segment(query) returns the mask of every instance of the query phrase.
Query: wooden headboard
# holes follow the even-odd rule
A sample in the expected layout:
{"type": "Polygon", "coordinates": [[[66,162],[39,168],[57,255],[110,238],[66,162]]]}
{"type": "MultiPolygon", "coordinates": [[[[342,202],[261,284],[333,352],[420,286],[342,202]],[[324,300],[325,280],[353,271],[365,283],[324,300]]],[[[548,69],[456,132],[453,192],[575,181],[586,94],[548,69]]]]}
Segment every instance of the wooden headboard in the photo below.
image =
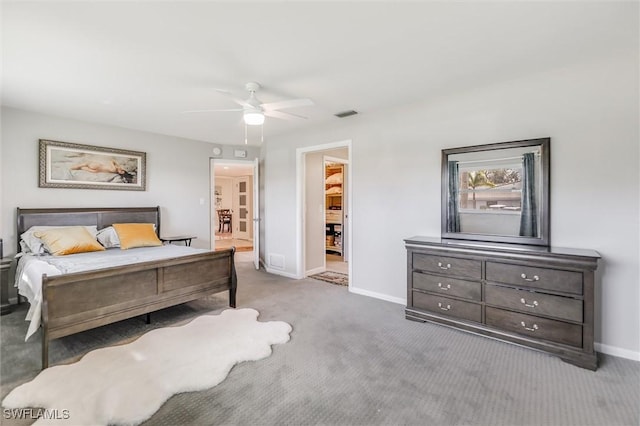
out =
{"type": "Polygon", "coordinates": [[[99,230],[112,225],[114,223],[154,223],[156,227],[156,234],[160,236],[160,206],[154,207],[97,208],[49,208],[27,209],[17,208],[17,249],[20,253],[20,235],[32,226],[46,226],[95,225],[99,230]]]}

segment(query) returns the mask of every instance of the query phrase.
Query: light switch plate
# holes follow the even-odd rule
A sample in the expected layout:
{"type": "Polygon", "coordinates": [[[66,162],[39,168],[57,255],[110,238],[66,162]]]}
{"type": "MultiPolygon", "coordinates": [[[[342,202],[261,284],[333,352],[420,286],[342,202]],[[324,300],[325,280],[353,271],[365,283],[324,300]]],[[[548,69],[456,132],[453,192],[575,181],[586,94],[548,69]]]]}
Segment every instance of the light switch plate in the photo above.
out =
{"type": "Polygon", "coordinates": [[[234,150],[234,157],[241,158],[246,158],[247,154],[247,151],[245,150],[234,150]]]}

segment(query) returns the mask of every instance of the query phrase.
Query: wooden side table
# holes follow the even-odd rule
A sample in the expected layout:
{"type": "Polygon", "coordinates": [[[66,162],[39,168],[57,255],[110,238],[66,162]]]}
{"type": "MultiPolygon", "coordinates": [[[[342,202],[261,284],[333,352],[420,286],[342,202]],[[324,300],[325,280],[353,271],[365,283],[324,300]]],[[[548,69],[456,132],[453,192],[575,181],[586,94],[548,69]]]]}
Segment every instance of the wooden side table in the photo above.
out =
{"type": "Polygon", "coordinates": [[[163,242],[169,243],[178,242],[184,242],[185,246],[191,246],[191,243],[192,239],[196,239],[198,237],[194,236],[169,236],[165,237],[160,237],[159,239],[163,242]]]}
{"type": "Polygon", "coordinates": [[[0,315],[8,314],[13,311],[13,306],[9,302],[9,271],[11,263],[11,258],[7,257],[0,260],[0,315]]]}

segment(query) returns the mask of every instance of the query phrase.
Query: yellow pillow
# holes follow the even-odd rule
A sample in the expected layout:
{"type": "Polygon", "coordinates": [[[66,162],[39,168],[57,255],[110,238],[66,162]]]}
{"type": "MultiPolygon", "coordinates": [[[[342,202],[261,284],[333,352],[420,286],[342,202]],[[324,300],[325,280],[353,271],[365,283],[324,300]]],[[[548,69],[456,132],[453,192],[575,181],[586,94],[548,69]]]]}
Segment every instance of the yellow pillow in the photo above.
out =
{"type": "Polygon", "coordinates": [[[122,223],[118,224],[112,224],[117,233],[121,249],[126,249],[138,247],[159,246],[163,244],[156,235],[153,223],[122,223]]]}
{"type": "Polygon", "coordinates": [[[85,227],[75,227],[55,228],[34,232],[34,236],[40,238],[48,252],[54,255],[64,255],[97,251],[104,251],[105,249],[85,227]]]}

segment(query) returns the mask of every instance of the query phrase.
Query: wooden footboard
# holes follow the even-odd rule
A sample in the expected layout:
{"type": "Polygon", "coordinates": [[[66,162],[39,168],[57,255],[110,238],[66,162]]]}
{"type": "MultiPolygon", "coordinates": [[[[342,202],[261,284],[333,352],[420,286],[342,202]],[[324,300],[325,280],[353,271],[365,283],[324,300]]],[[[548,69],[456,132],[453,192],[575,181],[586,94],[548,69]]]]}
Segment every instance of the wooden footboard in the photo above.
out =
{"type": "Polygon", "coordinates": [[[42,289],[43,293],[42,318],[43,331],[42,338],[42,369],[48,367],[48,347],[51,340],[197,299],[222,291],[229,290],[229,306],[235,307],[237,280],[234,262],[234,248],[227,250],[206,253],[85,272],[48,277],[43,275],[42,289]]]}

